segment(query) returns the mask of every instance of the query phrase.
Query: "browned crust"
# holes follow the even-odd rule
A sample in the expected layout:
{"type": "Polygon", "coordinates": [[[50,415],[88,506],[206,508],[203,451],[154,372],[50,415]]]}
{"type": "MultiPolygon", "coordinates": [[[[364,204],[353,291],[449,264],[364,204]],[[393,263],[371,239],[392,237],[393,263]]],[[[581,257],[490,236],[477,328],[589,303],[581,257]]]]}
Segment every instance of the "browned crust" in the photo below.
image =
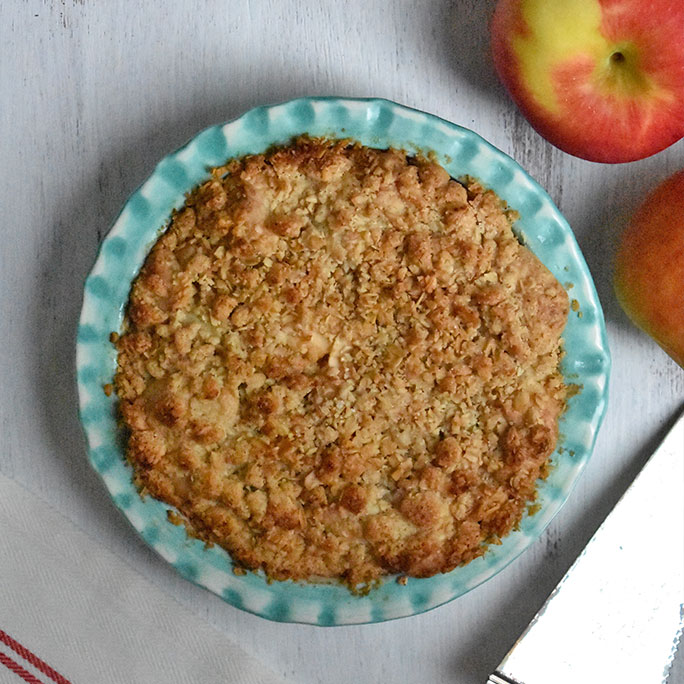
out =
{"type": "Polygon", "coordinates": [[[153,248],[131,290],[125,333],[116,341],[119,357],[115,384],[124,423],[130,432],[127,454],[142,490],[178,508],[196,535],[225,547],[242,567],[261,568],[274,579],[336,577],[356,586],[391,572],[424,577],[449,570],[482,554],[487,542],[498,539],[517,525],[553,450],[566,392],[559,370],[560,336],[568,314],[567,294],[543,265],[514,238],[510,216],[497,196],[474,181],[458,184],[436,163],[395,150],[380,151],[343,141],[302,138],[292,145],[229,162],[192,194],[153,248]]]}

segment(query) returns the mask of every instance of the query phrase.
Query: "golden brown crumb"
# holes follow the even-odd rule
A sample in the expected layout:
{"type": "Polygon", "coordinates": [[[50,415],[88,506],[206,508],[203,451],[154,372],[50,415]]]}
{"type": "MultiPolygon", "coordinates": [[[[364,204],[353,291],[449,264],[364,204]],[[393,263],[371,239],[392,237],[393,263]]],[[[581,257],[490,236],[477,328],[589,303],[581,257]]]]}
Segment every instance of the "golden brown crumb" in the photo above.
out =
{"type": "Polygon", "coordinates": [[[167,520],[175,526],[179,526],[183,524],[183,518],[174,511],[168,508],[167,513],[167,520]]]}
{"type": "Polygon", "coordinates": [[[118,333],[114,331],[110,333],[109,338],[109,339],[112,344],[116,344],[117,343],[119,339],[119,335],[118,333]]]}
{"type": "Polygon", "coordinates": [[[114,388],[113,384],[112,383],[108,383],[103,386],[103,388],[104,394],[108,397],[112,395],[114,388]]]}
{"type": "Polygon", "coordinates": [[[192,193],[151,251],[131,291],[124,335],[117,341],[118,367],[115,382],[123,419],[130,432],[127,452],[138,487],[178,509],[196,537],[222,545],[242,567],[264,570],[271,579],[339,578],[352,586],[371,583],[388,573],[427,577],[468,562],[517,525],[530,502],[555,445],[567,391],[559,370],[560,338],[568,313],[568,297],[559,283],[515,237],[510,224],[514,216],[496,195],[472,179],[459,184],[434,162],[348,142],[302,139],[291,145],[229,162],[192,193]]]}
{"type": "Polygon", "coordinates": [[[541,509],[541,505],[538,503],[533,503],[528,506],[528,515],[533,515],[537,513],[541,509]]]}
{"type": "Polygon", "coordinates": [[[408,582],[408,579],[406,575],[400,575],[396,580],[398,584],[402,586],[406,586],[408,582]]]}

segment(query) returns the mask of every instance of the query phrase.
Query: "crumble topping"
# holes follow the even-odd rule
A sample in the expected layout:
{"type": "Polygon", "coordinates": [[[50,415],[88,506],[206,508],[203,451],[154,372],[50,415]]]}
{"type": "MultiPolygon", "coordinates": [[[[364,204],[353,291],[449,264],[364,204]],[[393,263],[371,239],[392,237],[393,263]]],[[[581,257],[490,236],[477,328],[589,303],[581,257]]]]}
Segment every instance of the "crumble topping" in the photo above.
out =
{"type": "Polygon", "coordinates": [[[122,419],[128,431],[127,453],[139,489],[177,508],[191,534],[224,547],[241,568],[262,569],[274,580],[337,578],[354,587],[390,573],[421,577],[448,571],[475,558],[518,524],[554,449],[567,392],[560,373],[561,335],[569,311],[566,291],[512,232],[512,216],[498,196],[474,180],[456,182],[437,163],[396,150],[376,150],[348,141],[301,138],[290,145],[231,161],[191,194],[149,254],[131,292],[124,332],[117,340],[118,366],[115,381],[122,419]]]}

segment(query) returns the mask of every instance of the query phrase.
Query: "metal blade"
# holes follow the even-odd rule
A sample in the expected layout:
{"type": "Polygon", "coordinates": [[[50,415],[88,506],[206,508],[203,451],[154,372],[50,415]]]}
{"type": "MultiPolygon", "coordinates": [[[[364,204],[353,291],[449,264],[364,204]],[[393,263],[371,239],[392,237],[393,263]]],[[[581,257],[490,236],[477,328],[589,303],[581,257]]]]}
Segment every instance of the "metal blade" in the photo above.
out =
{"type": "Polygon", "coordinates": [[[684,599],[684,416],[681,416],[662,443],[598,530],[490,679],[491,684],[590,684],[607,682],[657,684],[665,681],[681,634],[684,599]]]}

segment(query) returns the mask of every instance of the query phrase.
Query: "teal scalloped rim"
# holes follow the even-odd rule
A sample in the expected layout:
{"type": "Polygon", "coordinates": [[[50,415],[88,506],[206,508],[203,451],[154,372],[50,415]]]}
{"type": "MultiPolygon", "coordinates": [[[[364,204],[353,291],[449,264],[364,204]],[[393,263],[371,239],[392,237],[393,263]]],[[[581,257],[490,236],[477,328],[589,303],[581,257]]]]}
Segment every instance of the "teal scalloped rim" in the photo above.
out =
{"type": "Polygon", "coordinates": [[[310,97],[252,109],[236,120],[204,130],[177,151],[164,158],[138,190],[129,199],[101,245],[95,264],[86,280],[76,346],[76,369],[80,418],[86,440],[89,460],[109,491],[114,502],[145,541],[187,579],[213,592],[235,607],[275,621],[307,623],[324,626],[378,622],[417,614],[441,605],[465,593],[498,573],[538,539],[570,494],[592,452],[607,404],[610,358],[603,314],[593,282],[571,229],[548,195],[516,162],[471,131],[437,117],[386,100],[325,97],[310,97]],[[132,483],[130,466],[126,463],[116,417],[115,396],[106,397],[102,386],[112,381],[117,359],[108,335],[120,330],[130,286],[151,246],[168,222],[173,209],[182,206],[185,194],[209,176],[209,169],[233,157],[259,152],[302,134],[355,139],[368,146],[404,148],[408,153],[432,152],[453,177],[473,176],[498,193],[521,216],[514,227],[519,236],[563,284],[571,284],[570,296],[579,303],[579,311],[571,312],[564,334],[566,352],[562,367],[566,380],[581,387],[562,418],[560,446],[552,456],[553,469],[539,488],[539,511],[524,518],[519,529],[470,564],[431,578],[409,579],[405,587],[389,578],[365,596],[355,596],[339,584],[268,582],[261,573],[233,574],[230,556],[218,547],[209,548],[166,520],[169,507],[149,497],[141,498],[132,483]]]}

